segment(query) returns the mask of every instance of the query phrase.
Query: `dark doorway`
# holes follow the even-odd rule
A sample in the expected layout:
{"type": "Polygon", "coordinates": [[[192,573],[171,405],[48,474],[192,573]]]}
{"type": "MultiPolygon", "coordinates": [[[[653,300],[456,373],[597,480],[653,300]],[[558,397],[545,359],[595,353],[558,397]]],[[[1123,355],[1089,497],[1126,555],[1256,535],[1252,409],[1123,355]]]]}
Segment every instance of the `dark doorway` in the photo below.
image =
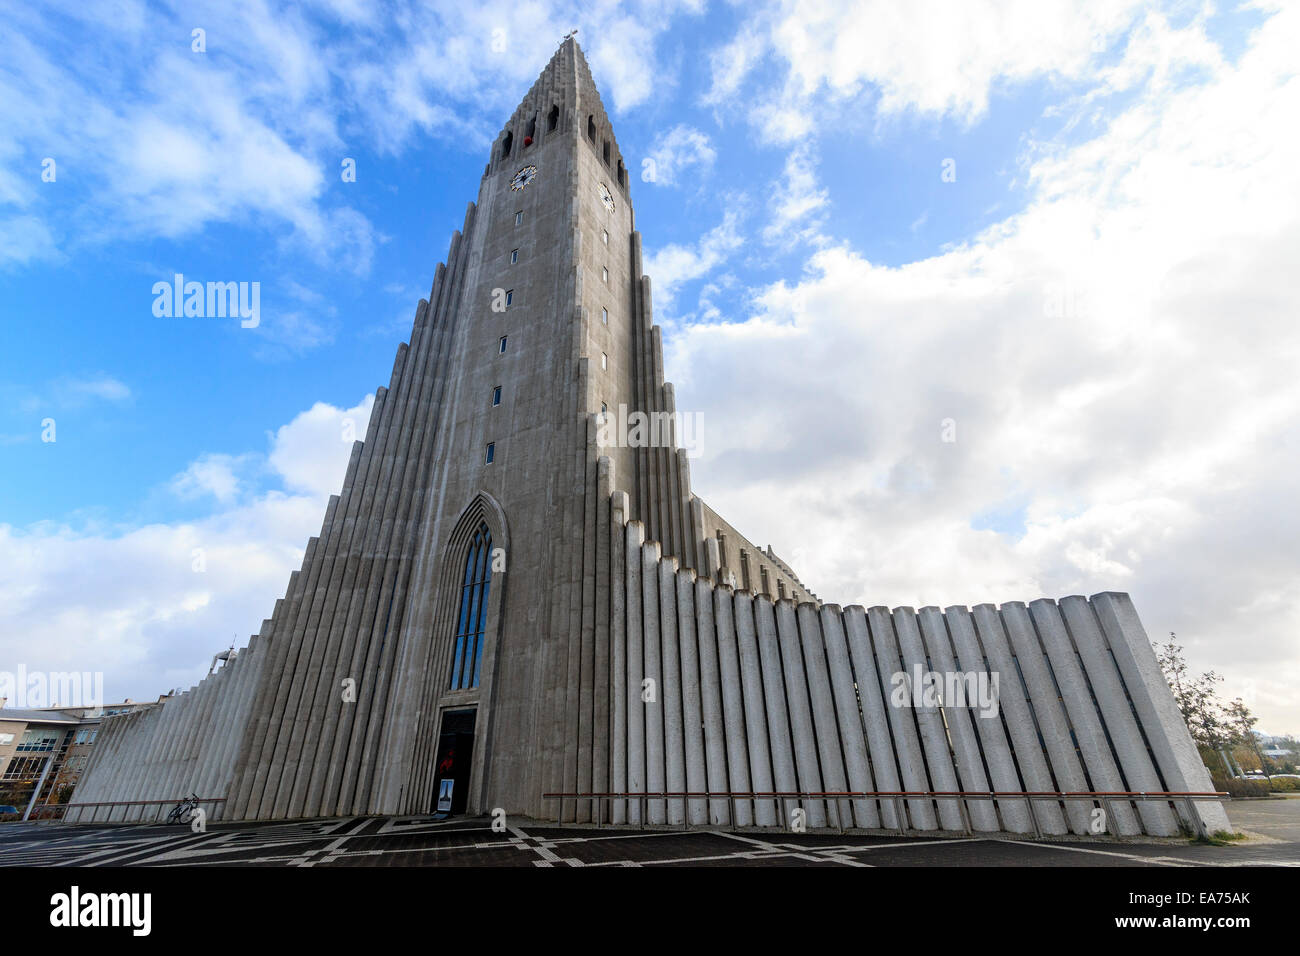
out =
{"type": "Polygon", "coordinates": [[[476,714],[476,709],[447,711],[443,714],[439,739],[432,812],[441,813],[461,814],[465,811],[469,786],[476,714]]]}

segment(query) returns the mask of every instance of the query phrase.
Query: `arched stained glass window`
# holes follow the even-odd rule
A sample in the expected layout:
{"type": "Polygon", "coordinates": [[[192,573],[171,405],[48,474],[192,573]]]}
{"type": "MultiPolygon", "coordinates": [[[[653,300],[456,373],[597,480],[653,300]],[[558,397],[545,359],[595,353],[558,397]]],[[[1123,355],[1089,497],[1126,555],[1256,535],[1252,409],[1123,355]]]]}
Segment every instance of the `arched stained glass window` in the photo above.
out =
{"type": "Polygon", "coordinates": [[[479,684],[483,640],[492,568],[492,538],[487,523],[481,523],[469,545],[465,564],[451,674],[450,690],[475,689],[479,684]]]}

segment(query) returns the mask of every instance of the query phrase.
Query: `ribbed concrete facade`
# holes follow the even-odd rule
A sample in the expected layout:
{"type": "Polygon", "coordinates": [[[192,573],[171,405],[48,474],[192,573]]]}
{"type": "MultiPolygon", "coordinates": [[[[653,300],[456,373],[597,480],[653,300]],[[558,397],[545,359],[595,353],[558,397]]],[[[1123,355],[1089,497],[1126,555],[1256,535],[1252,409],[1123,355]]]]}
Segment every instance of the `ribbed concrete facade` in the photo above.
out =
{"type": "MultiPolygon", "coordinates": [[[[73,802],[223,798],[218,819],[268,819],[432,811],[455,751],[455,792],[471,813],[498,808],[548,820],[560,813],[553,792],[1032,789],[1209,789],[1209,783],[1126,597],[1115,595],[973,609],[842,609],[821,603],[771,549],[755,546],[690,490],[689,458],[674,440],[642,441],[621,431],[625,413],[671,424],[675,412],[621,154],[580,49],[567,39],[499,135],[478,192],[396,357],[389,385],[378,389],[365,440],[354,445],[342,488],[258,638],[224,670],[157,708],[109,720],[73,802]],[[1000,674],[1004,703],[993,721],[951,708],[896,711],[888,704],[889,677],[913,666],[1000,674]]],[[[909,800],[901,823],[890,801],[808,804],[809,824],[950,829],[960,813],[950,801],[909,800]]],[[[732,823],[727,799],[647,802],[645,823],[732,823]]],[[[1121,831],[1169,832],[1174,825],[1167,806],[1117,810],[1121,831]]],[[[1026,832],[1027,810],[972,804],[977,829],[1026,832]]],[[[734,824],[787,825],[779,807],[741,800],[734,824]]],[[[1039,807],[1045,833],[1086,826],[1085,809],[1039,807]]],[[[68,819],[138,820],[141,810],[87,808],[68,819]]],[[[604,803],[604,819],[642,823],[636,801],[604,803]]],[[[567,815],[589,820],[592,804],[570,802],[567,815]]]]}

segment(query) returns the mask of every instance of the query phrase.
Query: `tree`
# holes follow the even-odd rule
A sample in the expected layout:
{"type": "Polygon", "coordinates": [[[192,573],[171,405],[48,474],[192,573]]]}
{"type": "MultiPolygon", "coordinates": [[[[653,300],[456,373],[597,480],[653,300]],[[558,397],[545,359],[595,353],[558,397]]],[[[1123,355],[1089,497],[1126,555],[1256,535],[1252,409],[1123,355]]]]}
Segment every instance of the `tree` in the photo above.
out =
{"type": "Polygon", "coordinates": [[[1224,678],[1211,670],[1195,677],[1190,673],[1174,632],[1170,632],[1169,641],[1155,647],[1158,662],[1170,687],[1191,735],[1196,742],[1219,756],[1231,776],[1238,775],[1224,749],[1245,738],[1241,735],[1250,733],[1250,728],[1256,720],[1238,698],[1233,704],[1239,709],[1224,706],[1218,698],[1218,689],[1224,678]]]}

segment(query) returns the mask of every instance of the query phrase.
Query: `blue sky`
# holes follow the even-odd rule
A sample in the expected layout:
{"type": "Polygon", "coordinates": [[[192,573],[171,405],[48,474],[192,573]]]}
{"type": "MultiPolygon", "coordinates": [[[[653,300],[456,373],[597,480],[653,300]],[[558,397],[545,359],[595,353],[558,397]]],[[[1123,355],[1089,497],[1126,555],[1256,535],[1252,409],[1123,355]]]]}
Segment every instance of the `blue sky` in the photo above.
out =
{"type": "Polygon", "coordinates": [[[633,177],[633,198],[679,403],[721,423],[696,466],[695,489],[756,540],[770,541],[825,599],[842,603],[972,603],[1130,590],[1153,637],[1177,628],[1197,667],[1224,671],[1276,731],[1295,731],[1294,582],[1276,514],[1293,490],[1279,477],[1297,450],[1277,437],[1296,394],[1277,362],[1293,351],[1282,265],[1294,236],[1295,139],[1277,119],[1294,114],[1296,80],[1275,52],[1296,38],[1296,15],[1267,3],[748,4],[442,5],[327,3],[139,4],[7,6],[0,42],[0,379],[0,524],[10,561],[10,607],[0,607],[0,650],[34,667],[106,669],[110,696],[146,697],[198,678],[214,650],[255,630],[283,588],[343,471],[339,421],[363,419],[480,179],[490,142],[569,28],[576,26],[633,177]],[[261,323],[152,315],[153,284],[178,272],[193,280],[261,282],[261,323]],[[1276,343],[1271,356],[1220,346],[1217,335],[1249,296],[1248,334],[1276,343]],[[1258,462],[1247,474],[1223,435],[1244,435],[1258,462]],[[963,436],[949,449],[932,438],[950,416],[963,436]],[[199,586],[189,570],[195,547],[211,562],[199,586]],[[654,182],[637,178],[644,158],[657,162],[654,182]],[[1277,547],[1245,547],[1252,527],[1277,547]],[[341,181],[343,159],[356,160],[356,182],[341,181]],[[1249,653],[1232,643],[1244,629],[1256,637],[1249,653]],[[44,419],[55,419],[57,441],[41,441],[44,419]],[[1221,580],[1216,555],[1240,569],[1221,580]]]}

